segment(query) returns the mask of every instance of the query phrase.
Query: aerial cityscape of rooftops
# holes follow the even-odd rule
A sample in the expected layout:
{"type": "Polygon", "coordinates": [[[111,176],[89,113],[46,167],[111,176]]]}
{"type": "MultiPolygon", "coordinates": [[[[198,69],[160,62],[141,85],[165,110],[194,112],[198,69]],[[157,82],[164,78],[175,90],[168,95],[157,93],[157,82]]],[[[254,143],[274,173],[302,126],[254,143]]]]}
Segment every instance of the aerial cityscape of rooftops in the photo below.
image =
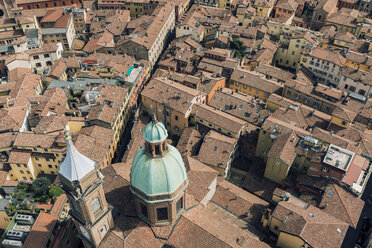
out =
{"type": "Polygon", "coordinates": [[[372,60],[372,0],[19,0],[0,0],[0,248],[276,248],[372,248],[372,60]]]}

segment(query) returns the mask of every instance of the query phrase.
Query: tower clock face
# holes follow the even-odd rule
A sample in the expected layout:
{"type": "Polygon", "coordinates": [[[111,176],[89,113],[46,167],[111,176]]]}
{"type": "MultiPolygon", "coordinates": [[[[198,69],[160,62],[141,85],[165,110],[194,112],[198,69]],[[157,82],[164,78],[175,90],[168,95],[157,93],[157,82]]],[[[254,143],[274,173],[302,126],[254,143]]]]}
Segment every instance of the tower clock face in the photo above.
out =
{"type": "Polygon", "coordinates": [[[84,236],[86,238],[89,240],[90,240],[90,236],[88,232],[83,226],[79,226],[81,232],[84,236]]]}

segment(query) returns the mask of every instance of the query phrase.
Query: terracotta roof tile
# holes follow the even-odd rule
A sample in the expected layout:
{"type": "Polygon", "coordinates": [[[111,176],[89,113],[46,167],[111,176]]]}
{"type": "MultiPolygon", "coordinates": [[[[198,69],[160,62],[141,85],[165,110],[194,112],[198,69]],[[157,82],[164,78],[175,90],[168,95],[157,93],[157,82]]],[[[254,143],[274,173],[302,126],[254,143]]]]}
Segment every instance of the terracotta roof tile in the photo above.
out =
{"type": "Polygon", "coordinates": [[[65,127],[69,120],[69,118],[65,116],[58,116],[53,115],[49,116],[43,116],[33,131],[40,134],[47,133],[52,133],[64,131],[65,127]]]}
{"type": "Polygon", "coordinates": [[[19,131],[23,124],[27,110],[27,106],[18,106],[16,107],[12,107],[0,109],[0,130],[3,131],[8,130],[15,131],[19,131]]]}
{"type": "Polygon", "coordinates": [[[273,213],[273,216],[278,216],[279,219],[283,220],[280,230],[300,237],[306,241],[311,247],[332,247],[336,248],[341,246],[349,226],[348,224],[338,219],[311,205],[304,207],[291,202],[292,201],[280,201],[273,213]]]}
{"type": "Polygon", "coordinates": [[[25,147],[29,148],[33,147],[50,148],[52,147],[55,141],[56,137],[56,135],[36,134],[32,132],[21,132],[17,134],[17,135],[13,145],[16,147],[22,148],[25,147]]]}
{"type": "Polygon", "coordinates": [[[346,60],[340,53],[336,51],[332,51],[327,49],[316,48],[312,50],[311,55],[313,57],[321,59],[327,61],[331,62],[341,67],[345,64],[346,60]]]}
{"type": "Polygon", "coordinates": [[[12,150],[10,153],[8,160],[8,163],[19,164],[27,164],[31,158],[31,152],[21,151],[16,150],[12,150]]]}
{"type": "Polygon", "coordinates": [[[207,231],[204,230],[200,227],[195,224],[191,221],[184,217],[181,217],[172,234],[167,243],[167,244],[171,245],[175,247],[185,247],[183,248],[191,247],[189,248],[196,247],[205,248],[210,247],[223,248],[227,248],[231,247],[207,231]]]}
{"type": "Polygon", "coordinates": [[[87,156],[93,160],[98,162],[98,167],[102,166],[107,154],[113,135],[113,130],[99,126],[95,125],[96,126],[83,127],[80,132],[78,138],[75,143],[76,148],[83,154],[87,156]]]}
{"type": "Polygon", "coordinates": [[[284,162],[289,166],[291,166],[296,156],[295,148],[298,142],[299,142],[299,138],[293,130],[292,132],[284,134],[278,136],[274,142],[267,156],[269,157],[278,158],[282,160],[284,162]]]}
{"type": "Polygon", "coordinates": [[[67,70],[67,66],[66,65],[61,58],[60,60],[58,60],[54,61],[53,65],[51,66],[49,76],[53,76],[56,79],[60,79],[65,71],[67,70]]]}
{"type": "Polygon", "coordinates": [[[225,180],[221,180],[218,184],[216,192],[211,201],[234,215],[251,224],[257,227],[261,225],[260,221],[265,208],[269,206],[269,203],[254,195],[248,192],[225,180]],[[246,213],[249,212],[249,214],[246,213]]]}
{"type": "Polygon", "coordinates": [[[329,184],[327,188],[324,189],[324,191],[321,202],[319,206],[325,212],[341,220],[342,220],[350,225],[355,228],[358,222],[364,205],[364,201],[357,197],[353,195],[349,192],[339,186],[335,184],[329,184]]]}
{"type": "Polygon", "coordinates": [[[201,145],[199,153],[197,158],[203,163],[213,166],[221,168],[226,168],[230,162],[230,160],[235,151],[238,139],[226,136],[215,131],[211,130],[206,135],[201,145]]]}
{"type": "Polygon", "coordinates": [[[282,88],[279,84],[273,81],[267,80],[262,78],[258,75],[252,72],[241,69],[237,69],[232,73],[231,78],[232,81],[244,84],[244,85],[251,86],[260,90],[271,93],[275,92],[282,88]]]}
{"type": "Polygon", "coordinates": [[[197,103],[197,97],[201,96],[201,92],[178,83],[175,83],[170,80],[166,78],[158,78],[151,80],[141,93],[143,97],[149,98],[159,103],[164,103],[177,111],[185,114],[196,101],[197,103]]]}
{"type": "Polygon", "coordinates": [[[283,81],[284,82],[293,78],[294,76],[295,75],[289,72],[273,66],[264,64],[260,64],[256,67],[256,71],[262,74],[273,77],[273,78],[277,78],[283,81]]]}
{"type": "Polygon", "coordinates": [[[199,119],[205,120],[227,130],[231,132],[231,133],[238,134],[247,123],[247,122],[237,118],[233,116],[203,104],[194,104],[192,108],[192,114],[194,115],[199,119]]]}
{"type": "Polygon", "coordinates": [[[267,117],[271,114],[268,110],[264,109],[264,102],[251,96],[242,93],[236,92],[230,89],[224,88],[220,91],[216,92],[213,97],[209,101],[208,105],[234,116],[241,119],[246,121],[254,125],[260,126],[267,117]]]}
{"type": "Polygon", "coordinates": [[[16,60],[19,60],[30,61],[29,55],[27,54],[17,54],[19,53],[11,55],[5,60],[5,65],[6,65],[16,60]]]}
{"type": "Polygon", "coordinates": [[[191,127],[186,127],[188,128],[185,128],[177,144],[177,149],[180,153],[181,155],[185,155],[189,156],[193,155],[194,157],[199,152],[200,146],[202,142],[202,137],[201,133],[197,130],[191,127]]]}
{"type": "Polygon", "coordinates": [[[11,148],[13,145],[14,139],[15,141],[16,135],[12,132],[7,132],[5,133],[0,133],[0,148],[11,148]]]}
{"type": "Polygon", "coordinates": [[[43,212],[41,212],[37,218],[33,225],[30,233],[25,241],[23,245],[23,247],[28,248],[38,247],[42,247],[47,244],[45,243],[47,242],[49,237],[49,233],[51,230],[55,221],[56,221],[56,217],[50,214],[43,212]]]}

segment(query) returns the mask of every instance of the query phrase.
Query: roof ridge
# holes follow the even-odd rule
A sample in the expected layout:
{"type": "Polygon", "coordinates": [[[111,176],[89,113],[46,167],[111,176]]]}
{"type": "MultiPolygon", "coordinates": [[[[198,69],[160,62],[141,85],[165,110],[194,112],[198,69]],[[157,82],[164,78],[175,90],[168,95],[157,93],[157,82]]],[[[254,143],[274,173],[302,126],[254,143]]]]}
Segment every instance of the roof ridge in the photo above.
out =
{"type": "MultiPolygon", "coordinates": [[[[337,195],[338,195],[341,202],[350,220],[353,225],[354,225],[356,224],[352,221],[354,220],[352,219],[350,214],[348,210],[344,204],[344,202],[341,198],[341,195],[339,193],[338,184],[335,188],[335,185],[334,188],[337,193],[337,195]]],[[[337,216],[336,218],[338,219],[337,216]]]]}

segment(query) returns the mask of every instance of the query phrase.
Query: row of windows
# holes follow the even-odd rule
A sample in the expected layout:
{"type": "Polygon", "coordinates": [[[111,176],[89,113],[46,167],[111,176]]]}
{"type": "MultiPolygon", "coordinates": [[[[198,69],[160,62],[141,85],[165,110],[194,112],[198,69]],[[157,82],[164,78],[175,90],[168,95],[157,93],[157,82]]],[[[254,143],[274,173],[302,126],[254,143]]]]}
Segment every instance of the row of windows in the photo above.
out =
{"type": "MultiPolygon", "coordinates": [[[[352,86],[350,86],[346,84],[345,87],[345,89],[347,89],[352,92],[355,92],[356,91],[356,87],[352,86]]],[[[363,95],[363,97],[366,93],[366,91],[362,89],[361,88],[358,92],[359,95],[363,95]]]]}
{"type": "MultiPolygon", "coordinates": [[[[284,9],[279,8],[279,11],[285,13],[292,14],[292,11],[284,9]]],[[[278,16],[279,16],[279,15],[278,14],[278,16]]]]}
{"type": "MultiPolygon", "coordinates": [[[[309,98],[305,96],[302,96],[303,100],[302,101],[306,104],[310,103],[310,98],[309,98]]],[[[320,103],[315,101],[312,104],[312,106],[316,109],[318,109],[320,107],[320,103]]],[[[294,98],[299,101],[301,101],[301,95],[297,94],[299,93],[294,93],[294,98]]],[[[287,95],[290,96],[292,95],[292,91],[288,90],[287,91],[287,95]]],[[[330,110],[330,109],[327,105],[325,108],[326,113],[327,112],[331,111],[330,110]]]]}
{"type": "MultiPolygon", "coordinates": [[[[246,89],[247,89],[247,85],[245,84],[243,84],[243,88],[246,89]]],[[[239,84],[238,81],[237,83],[236,81],[235,84],[238,88],[239,84]]],[[[251,85],[250,87],[249,85],[249,91],[253,90],[252,89],[251,85]]],[[[257,95],[259,92],[259,91],[257,88],[255,92],[256,92],[257,95]]],[[[234,82],[231,82],[231,85],[234,85],[234,82]]]]}
{"type": "MultiPolygon", "coordinates": [[[[169,220],[168,209],[167,207],[162,207],[164,208],[157,208],[156,210],[157,216],[157,220],[160,221],[169,220]]],[[[147,206],[143,205],[145,204],[140,203],[140,208],[141,214],[143,217],[148,218],[148,213],[147,206]]],[[[183,209],[183,197],[182,197],[177,201],[176,206],[176,213],[178,214],[181,209],[183,209]]]]}
{"type": "MultiPolygon", "coordinates": [[[[308,168],[309,167],[304,167],[301,169],[305,172],[307,172],[308,168]]],[[[295,164],[294,162],[293,167],[297,169],[298,168],[298,164],[296,162],[295,164]]]]}
{"type": "MultiPolygon", "coordinates": [[[[47,174],[42,170],[39,172],[42,174],[47,174]]],[[[12,178],[15,176],[12,174],[10,174],[10,177],[12,178]]],[[[51,171],[51,174],[57,174],[53,171],[51,171]]],[[[25,171],[21,170],[21,174],[24,174],[24,172],[25,171]]],[[[24,180],[28,180],[26,177],[23,177],[24,180]]],[[[29,179],[30,180],[33,180],[32,176],[31,178],[30,176],[29,179]]],[[[30,174],[29,170],[28,172],[27,170],[27,174],[30,174]]]]}
{"type": "MultiPolygon", "coordinates": [[[[297,44],[294,46],[297,48],[299,48],[299,45],[297,44]]],[[[304,49],[305,47],[306,46],[301,46],[301,49],[304,49]]]]}
{"type": "MultiPolygon", "coordinates": [[[[51,161],[55,162],[55,161],[54,157],[53,159],[46,158],[45,160],[48,162],[51,161]]],[[[36,158],[34,159],[38,161],[40,159],[38,157],[34,157],[36,158]]],[[[57,153],[57,155],[58,155],[58,154],[57,153]]]]}
{"type": "MultiPolygon", "coordinates": [[[[52,64],[52,62],[50,61],[46,61],[46,65],[49,66],[53,65],[52,64]]],[[[39,62],[35,64],[37,68],[38,67],[41,67],[43,65],[39,62]]]]}
{"type": "MultiPolygon", "coordinates": [[[[221,128],[217,128],[218,130],[218,131],[222,132],[222,129],[221,128]]],[[[205,122],[201,119],[198,121],[201,123],[205,122]]],[[[230,132],[226,133],[231,136],[231,133],[230,132]]],[[[210,127],[212,127],[212,124],[207,125],[210,127]]]]}
{"type": "MultiPolygon", "coordinates": [[[[46,3],[44,4],[44,8],[51,7],[55,7],[57,6],[57,2],[53,2],[53,6],[51,5],[48,4],[50,3],[46,3]]],[[[40,7],[43,8],[43,6],[42,6],[38,4],[36,4],[36,8],[39,9],[40,7]]],[[[27,5],[28,10],[29,9],[33,9],[31,7],[31,5],[27,5]]],[[[66,2],[62,2],[62,5],[65,6],[66,6],[66,2]]],[[[74,4],[74,2],[72,1],[70,1],[70,4],[74,4]]],[[[82,0],[79,0],[79,3],[82,3],[82,0]]]]}
{"type": "MultiPolygon", "coordinates": [[[[48,164],[49,169],[50,168],[52,168],[54,167],[52,165],[48,164]]],[[[40,164],[38,164],[38,167],[40,168],[43,166],[40,164]]],[[[58,165],[56,165],[54,166],[57,170],[58,169],[58,165]]]]}

